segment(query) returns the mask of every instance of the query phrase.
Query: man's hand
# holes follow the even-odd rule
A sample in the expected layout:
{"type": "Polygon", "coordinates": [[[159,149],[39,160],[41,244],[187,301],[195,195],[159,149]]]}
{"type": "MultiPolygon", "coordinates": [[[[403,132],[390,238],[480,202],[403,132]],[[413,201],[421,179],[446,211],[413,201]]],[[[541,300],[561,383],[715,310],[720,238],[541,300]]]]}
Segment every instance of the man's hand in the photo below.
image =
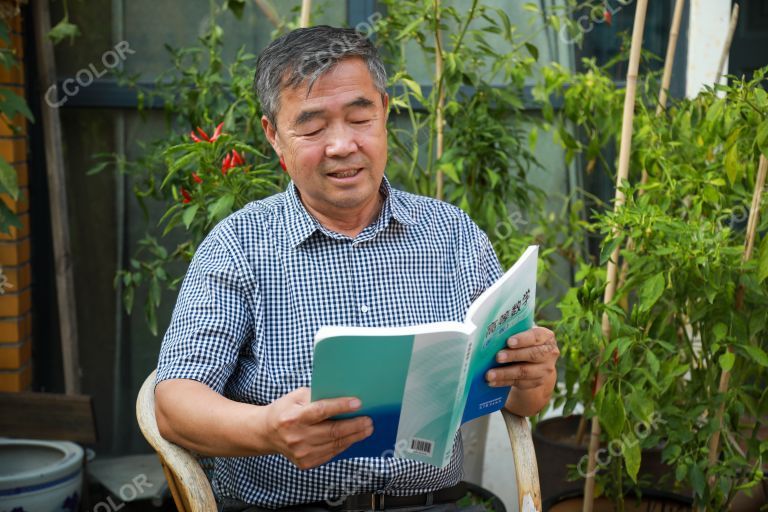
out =
{"type": "Polygon", "coordinates": [[[553,331],[542,327],[533,327],[532,329],[517,334],[507,339],[507,347],[497,352],[496,361],[504,365],[490,370],[486,375],[489,385],[501,387],[512,386],[505,408],[514,413],[523,416],[534,415],[548,403],[556,382],[556,362],[560,354],[553,331]]]}
{"type": "Polygon", "coordinates": [[[353,444],[366,438],[373,433],[373,425],[370,417],[361,417],[339,420],[329,420],[332,416],[353,412],[361,407],[360,401],[351,397],[320,400],[316,402],[310,402],[310,388],[300,388],[271,403],[266,410],[265,421],[268,437],[275,452],[282,454],[300,469],[307,469],[323,464],[353,444]]]}

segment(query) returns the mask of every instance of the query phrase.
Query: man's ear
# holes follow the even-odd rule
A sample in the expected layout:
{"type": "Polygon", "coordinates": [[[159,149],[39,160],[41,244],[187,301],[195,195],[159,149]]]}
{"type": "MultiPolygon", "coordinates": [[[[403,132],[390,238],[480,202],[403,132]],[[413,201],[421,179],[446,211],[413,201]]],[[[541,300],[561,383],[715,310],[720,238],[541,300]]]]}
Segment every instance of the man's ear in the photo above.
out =
{"type": "Polygon", "coordinates": [[[277,135],[276,128],[269,120],[264,114],[261,118],[261,124],[266,137],[270,144],[273,148],[279,158],[283,156],[280,148],[276,140],[277,135]]]}
{"type": "Polygon", "coordinates": [[[385,123],[388,119],[389,113],[389,98],[387,93],[386,92],[382,94],[382,102],[385,114],[385,123]]]}

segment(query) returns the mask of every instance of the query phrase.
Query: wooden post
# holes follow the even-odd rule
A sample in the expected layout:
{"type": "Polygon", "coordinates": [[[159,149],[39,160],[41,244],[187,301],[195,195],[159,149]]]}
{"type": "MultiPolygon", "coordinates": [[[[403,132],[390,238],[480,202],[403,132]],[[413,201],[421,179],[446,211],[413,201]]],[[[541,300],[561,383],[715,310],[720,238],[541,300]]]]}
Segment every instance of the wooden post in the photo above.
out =
{"type": "MultiPolygon", "coordinates": [[[[760,155],[757,177],[748,221],[744,251],[742,257],[742,262],[745,263],[751,259],[752,255],[758,222],[760,206],[768,172],[768,160],[764,155],[760,155]]],[[[716,413],[716,420],[718,427],[714,432],[710,440],[709,447],[708,462],[710,467],[715,464],[719,456],[719,442],[722,428],[725,405],[723,402],[719,407],[716,413]]],[[[731,371],[723,371],[719,382],[718,393],[722,395],[728,391],[731,371]]],[[[739,296],[744,290],[737,289],[736,309],[740,308],[740,303],[739,296]]],[[[710,478],[710,485],[714,484],[713,478],[710,478]]],[[[729,345],[728,350],[733,350],[729,345]]]]}
{"type": "Polygon", "coordinates": [[[679,35],[682,16],[685,0],[677,0],[670,31],[664,71],[663,71],[661,88],[659,94],[659,101],[657,106],[656,115],[660,115],[666,108],[668,91],[670,87],[672,74],[675,58],[675,54],[679,35]]]}
{"type": "Polygon", "coordinates": [[[300,28],[306,28],[310,26],[311,0],[302,0],[301,14],[300,19],[300,28]]]}
{"type": "MultiPolygon", "coordinates": [[[[614,206],[615,212],[624,206],[626,198],[620,187],[628,179],[638,72],[648,0],[638,0],[635,15],[626,86],[618,170],[616,180],[616,186],[614,206]]],[[[591,433],[588,456],[588,469],[585,481],[584,492],[583,512],[592,512],[594,499],[596,456],[599,447],[600,425],[598,417],[594,416],[592,420],[591,433]]],[[[607,265],[607,284],[604,296],[604,303],[610,303],[615,295],[620,247],[616,246],[612,253],[607,265]]],[[[602,318],[602,332],[607,343],[610,339],[611,333],[610,323],[606,313],[602,318]]],[[[602,374],[598,371],[596,379],[595,393],[599,390],[603,382],[602,374]]]]}
{"type": "MultiPolygon", "coordinates": [[[[443,67],[442,46],[440,30],[440,0],[434,0],[435,22],[435,28],[434,32],[435,38],[435,83],[438,88],[438,95],[436,109],[436,161],[440,159],[444,150],[444,112],[445,92],[442,83],[443,67]]],[[[436,176],[436,193],[435,197],[440,200],[443,200],[444,177],[442,172],[438,169],[436,176]]]]}
{"type": "Polygon", "coordinates": [[[734,2],[733,6],[728,35],[721,55],[715,80],[715,84],[719,83],[724,71],[726,61],[728,58],[734,35],[738,23],[739,9],[739,4],[734,2]]]}
{"type": "MultiPolygon", "coordinates": [[[[52,229],[56,286],[65,386],[66,394],[79,394],[81,377],[77,333],[76,305],[70,244],[68,210],[64,164],[61,140],[61,130],[59,110],[51,105],[41,95],[41,104],[52,229]]],[[[39,91],[45,91],[56,84],[56,77],[53,47],[48,35],[51,29],[50,24],[49,1],[34,1],[35,34],[40,82],[39,91]]]]}

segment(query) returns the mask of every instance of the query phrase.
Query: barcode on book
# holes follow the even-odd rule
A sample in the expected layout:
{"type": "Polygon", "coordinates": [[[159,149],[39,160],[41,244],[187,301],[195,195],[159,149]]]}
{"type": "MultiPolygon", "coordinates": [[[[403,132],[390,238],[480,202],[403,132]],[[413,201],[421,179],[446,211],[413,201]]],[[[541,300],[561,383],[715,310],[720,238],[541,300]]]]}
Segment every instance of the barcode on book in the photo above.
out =
{"type": "Polygon", "coordinates": [[[433,451],[433,442],[424,439],[412,438],[411,440],[410,451],[428,456],[431,456],[433,451]]]}

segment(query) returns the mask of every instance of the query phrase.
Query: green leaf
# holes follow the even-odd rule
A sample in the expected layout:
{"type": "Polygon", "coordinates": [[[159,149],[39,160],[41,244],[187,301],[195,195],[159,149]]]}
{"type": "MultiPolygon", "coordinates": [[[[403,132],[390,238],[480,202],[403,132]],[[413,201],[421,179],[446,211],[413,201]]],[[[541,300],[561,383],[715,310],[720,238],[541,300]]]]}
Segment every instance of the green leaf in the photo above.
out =
{"type": "Polygon", "coordinates": [[[632,434],[623,436],[622,453],[627,471],[627,473],[634,482],[637,483],[637,476],[640,468],[641,460],[641,450],[639,440],[632,434]]]}
{"type": "Polygon", "coordinates": [[[530,43],[526,42],[525,46],[528,51],[535,60],[538,61],[539,57],[539,53],[538,48],[534,45],[530,43]]]}
{"type": "Polygon", "coordinates": [[[97,174],[103,171],[106,167],[112,163],[111,161],[105,161],[107,160],[100,162],[95,165],[86,171],[86,175],[88,175],[88,176],[97,174]]]}
{"type": "Polygon", "coordinates": [[[619,439],[625,419],[625,413],[623,401],[613,388],[607,386],[606,392],[600,406],[600,420],[609,436],[615,439],[619,439]]]}
{"type": "Polygon", "coordinates": [[[749,345],[746,344],[738,346],[742,349],[747,353],[750,358],[760,365],[764,367],[768,367],[768,356],[759,346],[749,345]]]}
{"type": "Polygon", "coordinates": [[[758,261],[758,282],[761,283],[768,277],[768,233],[762,240],[759,248],[758,261]]]}
{"type": "Polygon", "coordinates": [[[694,491],[699,497],[704,495],[705,482],[705,478],[704,474],[702,470],[698,465],[695,464],[690,467],[689,475],[690,481],[694,491]]]}
{"type": "Polygon", "coordinates": [[[736,183],[742,174],[743,166],[739,158],[738,148],[738,144],[734,143],[730,148],[726,154],[724,165],[727,177],[732,184],[736,183]]]}
{"type": "Polygon", "coordinates": [[[224,8],[231,10],[237,19],[242,19],[243,12],[245,5],[245,0],[225,0],[224,4],[224,8]]]}
{"type": "Polygon", "coordinates": [[[418,26],[422,24],[423,20],[423,17],[419,16],[408,24],[396,37],[395,39],[398,40],[402,39],[411,34],[418,26]]]}
{"type": "Polygon", "coordinates": [[[199,208],[199,204],[194,204],[189,207],[185,209],[182,215],[182,222],[188,230],[193,221],[196,214],[199,208]]]}
{"type": "Polygon", "coordinates": [[[10,234],[10,227],[15,227],[19,229],[23,228],[21,222],[16,214],[2,201],[0,201],[0,233],[10,234]]]}
{"type": "Polygon", "coordinates": [[[444,162],[440,164],[438,169],[450,178],[454,183],[460,184],[461,182],[456,170],[454,164],[450,162],[444,162]]]}
{"type": "Polygon", "coordinates": [[[640,308],[647,311],[653,307],[662,295],[665,288],[665,280],[663,272],[660,272],[655,275],[644,282],[640,290],[640,308]]]}
{"type": "Polygon", "coordinates": [[[70,44],[73,43],[75,37],[79,36],[80,34],[79,28],[75,25],[69,22],[68,18],[65,16],[57,25],[52,28],[48,34],[48,37],[53,41],[54,45],[60,43],[63,39],[68,38],[70,39],[70,44]]]}
{"type": "Polygon", "coordinates": [[[768,120],[764,120],[759,126],[757,130],[757,137],[756,139],[757,145],[762,154],[768,158],[768,120]]]}
{"type": "Polygon", "coordinates": [[[715,341],[720,341],[724,339],[728,331],[728,327],[723,323],[718,323],[713,327],[712,332],[715,338],[715,341]]]}
{"type": "Polygon", "coordinates": [[[161,189],[165,187],[170,180],[175,176],[176,172],[196,157],[198,156],[196,152],[191,152],[173,161],[169,166],[169,170],[160,187],[161,189]]]}
{"type": "Polygon", "coordinates": [[[608,244],[604,245],[601,253],[600,262],[601,265],[605,264],[610,258],[616,248],[622,243],[624,238],[622,236],[618,236],[611,240],[608,244]]]}
{"type": "Polygon", "coordinates": [[[4,158],[0,157],[0,193],[8,193],[14,200],[18,200],[19,190],[17,180],[17,172],[10,164],[6,162],[4,158]]]}
{"type": "Polygon", "coordinates": [[[648,362],[651,372],[654,377],[658,376],[660,368],[660,363],[657,357],[651,350],[646,352],[646,358],[648,362]]]}
{"type": "Polygon", "coordinates": [[[209,215],[211,219],[220,220],[230,213],[231,213],[235,198],[234,194],[228,194],[219,198],[209,209],[209,215]]]}
{"type": "Polygon", "coordinates": [[[721,355],[718,359],[719,364],[721,368],[724,372],[729,372],[732,368],[734,364],[735,360],[735,355],[733,352],[727,351],[721,355]]]}
{"type": "Polygon", "coordinates": [[[26,103],[23,97],[18,95],[12,91],[3,88],[0,92],[0,110],[9,120],[18,114],[22,115],[33,122],[34,118],[26,103]]]}
{"type": "Polygon", "coordinates": [[[413,92],[417,99],[423,100],[423,96],[421,86],[416,82],[410,79],[406,78],[402,78],[401,81],[405,86],[413,92]]]}

